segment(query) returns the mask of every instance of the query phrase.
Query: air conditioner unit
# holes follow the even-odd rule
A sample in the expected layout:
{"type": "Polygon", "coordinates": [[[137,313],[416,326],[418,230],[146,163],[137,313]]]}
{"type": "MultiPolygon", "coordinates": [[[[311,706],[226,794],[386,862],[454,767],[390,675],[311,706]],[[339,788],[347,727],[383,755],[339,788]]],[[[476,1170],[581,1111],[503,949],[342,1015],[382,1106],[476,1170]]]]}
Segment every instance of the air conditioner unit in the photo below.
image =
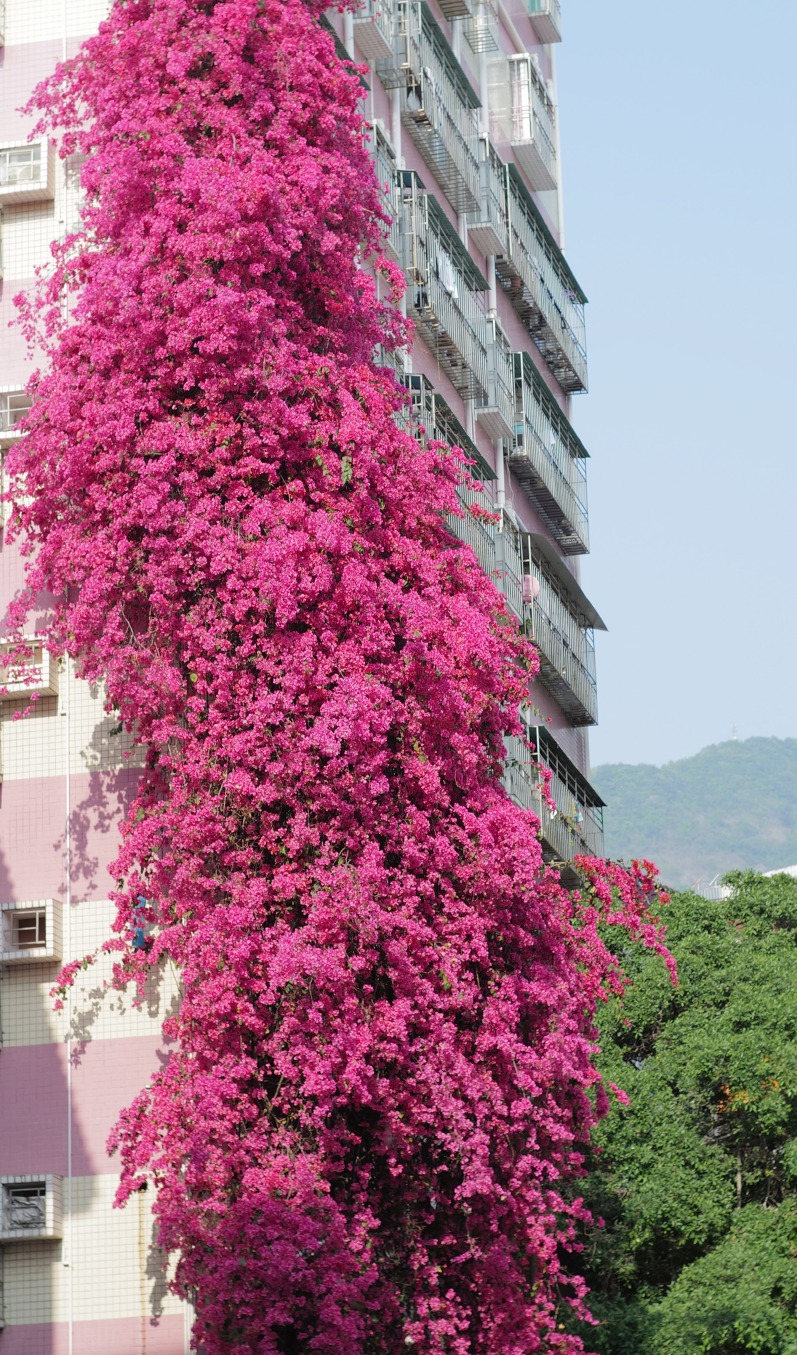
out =
{"type": "Polygon", "coordinates": [[[6,1176],[0,1177],[0,1243],[27,1242],[38,1240],[59,1239],[62,1235],[62,1180],[60,1176],[49,1174],[40,1175],[6,1176]]]}
{"type": "Polygon", "coordinates": [[[0,923],[3,927],[0,942],[0,963],[12,964],[23,963],[46,963],[60,961],[62,952],[62,905],[60,900],[50,899],[16,901],[0,903],[0,923]]]}

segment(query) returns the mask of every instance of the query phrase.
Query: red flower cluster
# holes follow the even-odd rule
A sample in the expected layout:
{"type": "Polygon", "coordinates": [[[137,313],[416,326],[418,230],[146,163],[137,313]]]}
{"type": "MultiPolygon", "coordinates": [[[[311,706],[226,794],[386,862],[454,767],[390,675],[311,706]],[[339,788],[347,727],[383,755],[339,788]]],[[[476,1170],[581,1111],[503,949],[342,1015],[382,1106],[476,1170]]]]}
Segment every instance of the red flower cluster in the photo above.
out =
{"type": "Polygon", "coordinates": [[[380,251],[379,192],[364,144],[357,76],[337,59],[315,0],[118,0],[99,33],[35,95],[46,128],[62,130],[62,154],[86,153],[84,230],[61,246],[25,321],[48,353],[25,440],[10,458],[22,496],[14,519],[29,552],[29,592],[11,616],[21,632],[25,608],[43,588],[56,596],[49,645],[75,655],[82,677],[105,681],[109,704],[150,752],[118,860],[119,982],[170,959],[181,971],[185,999],[168,1027],[176,1052],[122,1118],[113,1140],[124,1162],[120,1199],[153,1180],[161,1244],[177,1254],[176,1289],[196,1296],[196,1338],[207,1352],[496,1355],[581,1349],[560,1327],[563,1294],[580,1308],[583,1285],[563,1276],[562,1258],[582,1209],[561,1187],[579,1173],[582,1147],[604,1100],[591,1062],[594,1002],[619,976],[596,931],[602,914],[658,940],[643,919],[654,885],[647,870],[611,877],[594,861],[588,908],[543,867],[534,817],[513,807],[500,784],[504,742],[537,661],[469,550],[457,545],[444,521],[456,508],[457,461],[438,446],[424,447],[394,424],[397,388],[370,358],[376,343],[396,344],[400,330],[360,261],[380,251]]]}

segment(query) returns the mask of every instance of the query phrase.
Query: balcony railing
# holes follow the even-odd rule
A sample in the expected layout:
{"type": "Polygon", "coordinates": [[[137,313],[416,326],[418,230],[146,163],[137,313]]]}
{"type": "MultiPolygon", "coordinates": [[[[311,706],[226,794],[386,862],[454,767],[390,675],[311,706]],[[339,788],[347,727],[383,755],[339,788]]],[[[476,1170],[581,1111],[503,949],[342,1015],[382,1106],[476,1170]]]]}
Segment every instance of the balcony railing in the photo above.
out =
{"type": "Polygon", "coordinates": [[[525,737],[505,736],[506,756],[503,783],[508,794],[520,808],[534,810],[540,821],[540,834],[546,859],[571,863],[577,855],[603,855],[603,801],[585,777],[566,756],[544,728],[526,727],[525,737]],[[544,778],[548,785],[547,797],[543,798],[542,787],[544,778]],[[554,808],[549,807],[548,799],[553,800],[554,808]]]}
{"type": "Polygon", "coordinates": [[[520,530],[510,516],[506,509],[503,509],[496,536],[496,573],[494,579],[495,584],[504,595],[510,609],[522,624],[526,619],[526,609],[524,599],[523,564],[523,550],[520,530]]]}
{"type": "Polygon", "coordinates": [[[493,52],[498,51],[497,28],[497,0],[474,0],[471,17],[467,20],[464,26],[465,35],[469,46],[474,53],[493,52]]]}
{"type": "Polygon", "coordinates": [[[589,548],[586,477],[586,450],[548,390],[527,353],[515,353],[514,366],[517,421],[513,449],[509,458],[510,465],[539,514],[566,555],[584,554],[589,548]]]}
{"type": "Polygon", "coordinates": [[[587,389],[587,370],[584,307],[586,299],[515,168],[508,166],[507,173],[510,237],[508,254],[496,258],[496,271],[502,285],[548,366],[563,390],[567,393],[587,389]]]}
{"type": "MultiPolygon", "coordinates": [[[[506,131],[515,157],[534,191],[547,191],[556,187],[558,177],[554,105],[532,57],[524,54],[511,56],[508,61],[508,90],[509,102],[506,131]]],[[[502,110],[497,110],[500,119],[502,110]]]]}
{"type": "Polygon", "coordinates": [[[476,404],[476,417],[491,439],[510,438],[514,436],[515,405],[513,355],[509,342],[499,324],[493,317],[488,322],[489,336],[487,389],[485,395],[478,398],[476,404]]]}
{"type": "Polygon", "coordinates": [[[560,0],[527,0],[530,20],[536,36],[539,42],[545,44],[557,43],[561,41],[562,32],[560,0]]]}
{"type": "Polygon", "coordinates": [[[480,202],[477,210],[468,214],[468,238],[485,256],[508,253],[508,235],[507,195],[505,166],[487,138],[483,136],[480,140],[480,202]]]}
{"type": "Polygon", "coordinates": [[[391,224],[386,233],[384,240],[385,251],[398,263],[401,258],[401,242],[400,211],[397,164],[392,148],[379,127],[374,125],[373,154],[377,179],[381,188],[385,213],[391,218],[391,224]]]}
{"type": "Polygon", "coordinates": [[[487,283],[434,198],[426,192],[416,174],[406,171],[400,174],[402,202],[403,258],[407,287],[407,312],[415,321],[417,331],[427,343],[456,390],[465,397],[486,396],[488,380],[488,327],[482,298],[487,283]]]}
{"type": "Polygon", "coordinates": [[[20,422],[31,409],[32,400],[24,390],[18,389],[4,392],[0,391],[0,445],[7,445],[13,440],[22,436],[22,430],[19,426],[20,422]]]}
{"type": "Polygon", "coordinates": [[[461,213],[476,210],[479,204],[480,188],[478,149],[478,97],[465,77],[460,64],[426,5],[415,0],[406,0],[400,16],[400,54],[406,82],[402,97],[402,122],[454,208],[461,213]]]}
{"type": "Polygon", "coordinates": [[[388,60],[392,57],[396,41],[397,29],[397,17],[395,0],[365,0],[354,16],[354,35],[357,46],[368,59],[373,61],[388,60]]]}
{"type": "MultiPolygon", "coordinates": [[[[603,801],[586,778],[563,752],[544,727],[531,729],[530,738],[535,745],[533,774],[539,768],[546,768],[551,774],[548,784],[548,793],[555,805],[555,813],[549,809],[538,789],[537,811],[540,817],[543,845],[549,847],[553,855],[564,861],[572,861],[576,855],[603,856],[603,801]]],[[[542,779],[537,771],[538,788],[542,779]]]]}
{"type": "Polygon", "coordinates": [[[541,657],[539,679],[576,726],[589,725],[597,722],[597,687],[595,674],[594,625],[603,626],[603,622],[563,563],[558,561],[554,549],[541,537],[527,534],[524,539],[524,569],[529,578],[525,592],[529,599],[530,635],[541,657]]]}

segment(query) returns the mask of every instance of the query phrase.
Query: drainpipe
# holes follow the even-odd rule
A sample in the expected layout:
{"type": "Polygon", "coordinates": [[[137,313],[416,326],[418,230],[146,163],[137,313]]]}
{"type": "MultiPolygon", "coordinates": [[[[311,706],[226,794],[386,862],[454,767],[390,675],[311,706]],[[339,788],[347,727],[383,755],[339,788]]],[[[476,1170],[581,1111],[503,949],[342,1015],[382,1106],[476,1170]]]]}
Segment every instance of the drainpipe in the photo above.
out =
{"type": "Polygon", "coordinates": [[[350,58],[355,61],[354,40],[353,13],[349,9],[344,12],[344,29],[343,44],[350,58]]]}
{"type": "Polygon", "coordinates": [[[496,465],[497,482],[496,489],[496,506],[499,512],[503,513],[506,499],[505,486],[505,473],[504,450],[505,444],[504,439],[499,439],[497,448],[496,465]]]}

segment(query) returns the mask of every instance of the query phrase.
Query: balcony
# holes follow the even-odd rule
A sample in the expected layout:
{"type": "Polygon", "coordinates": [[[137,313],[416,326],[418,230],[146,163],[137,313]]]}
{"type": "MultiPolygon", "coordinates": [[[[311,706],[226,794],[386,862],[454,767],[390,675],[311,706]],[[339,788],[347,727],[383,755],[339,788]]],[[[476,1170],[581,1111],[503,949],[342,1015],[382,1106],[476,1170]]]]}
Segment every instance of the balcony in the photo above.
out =
{"type": "Polygon", "coordinates": [[[514,434],[515,407],[513,355],[509,342],[497,321],[493,317],[487,321],[489,333],[487,387],[486,393],[476,400],[476,418],[491,439],[512,438],[514,434]]]}
{"type": "Polygon", "coordinates": [[[426,5],[410,0],[402,10],[399,49],[405,84],[402,96],[402,122],[453,207],[461,214],[476,210],[480,199],[480,181],[478,151],[478,97],[465,77],[460,64],[426,5]]]}
{"type": "Polygon", "coordinates": [[[15,142],[0,147],[0,204],[11,202],[24,202],[50,200],[54,198],[54,158],[52,149],[46,139],[35,142],[15,142]]]}
{"type": "Polygon", "coordinates": [[[577,855],[601,856],[603,852],[603,801],[585,777],[563,752],[546,729],[527,726],[524,737],[505,736],[506,757],[503,781],[507,793],[519,808],[533,810],[540,820],[540,834],[545,858],[550,862],[571,863],[577,855]],[[543,770],[547,773],[548,795],[555,805],[551,809],[542,794],[543,770]]]}
{"type": "MultiPolygon", "coordinates": [[[[545,727],[531,730],[531,741],[536,745],[532,775],[537,768],[545,768],[551,773],[547,791],[556,808],[552,812],[538,792],[537,811],[540,817],[541,835],[545,856],[571,863],[576,855],[602,856],[604,850],[603,827],[603,801],[586,778],[562,751],[545,727]]],[[[538,784],[541,779],[537,771],[538,784]]]]}
{"type": "Polygon", "coordinates": [[[62,906],[60,901],[51,899],[5,903],[0,904],[0,923],[2,930],[0,941],[0,961],[4,964],[31,963],[42,963],[60,961],[62,953],[62,906]]]}
{"type": "Polygon", "coordinates": [[[587,390],[587,371],[584,309],[586,297],[573,275],[514,166],[508,168],[508,208],[510,237],[508,254],[496,258],[496,272],[500,282],[546,363],[564,392],[587,390]]]}
{"type": "Polygon", "coordinates": [[[506,168],[487,138],[483,136],[480,140],[480,201],[478,209],[468,214],[468,240],[485,256],[507,253],[509,240],[507,206],[506,168]]]}
{"type": "Polygon", "coordinates": [[[597,687],[595,673],[594,628],[606,629],[605,624],[547,538],[526,532],[523,543],[524,551],[525,592],[529,603],[529,633],[538,651],[541,665],[538,679],[577,727],[597,723],[597,687]]]}
{"type": "Polygon", "coordinates": [[[488,384],[488,330],[483,298],[487,283],[435,199],[425,191],[418,175],[403,170],[399,175],[402,204],[403,260],[407,286],[406,306],[419,334],[427,344],[458,393],[466,398],[486,397],[488,384]]]}
{"type": "Polygon", "coordinates": [[[25,699],[33,695],[42,696],[54,696],[58,694],[58,670],[49,653],[35,636],[25,638],[24,642],[30,649],[30,657],[11,659],[8,655],[8,643],[0,643],[0,702],[25,699]]]}
{"type": "Polygon", "coordinates": [[[526,621],[527,614],[524,599],[523,552],[521,531],[512,514],[504,507],[498,526],[496,538],[496,572],[494,578],[495,585],[504,595],[510,610],[522,625],[526,621]]]}
{"type": "Polygon", "coordinates": [[[31,408],[33,402],[23,389],[16,387],[5,391],[0,391],[0,447],[5,447],[23,435],[23,431],[18,425],[31,408]]]}
{"type": "Polygon", "coordinates": [[[566,556],[586,553],[589,549],[586,478],[586,462],[588,454],[526,353],[515,353],[514,370],[517,419],[513,449],[509,457],[509,464],[535,508],[566,556]]]}
{"type": "Polygon", "coordinates": [[[393,149],[379,125],[373,124],[373,156],[376,174],[382,193],[384,210],[391,220],[391,224],[384,237],[383,247],[386,254],[396,262],[401,261],[401,245],[400,212],[397,165],[393,149]]]}
{"type": "MultiPolygon", "coordinates": [[[[555,108],[534,58],[526,54],[511,56],[507,62],[499,62],[499,69],[507,69],[499,90],[495,91],[497,101],[496,112],[499,120],[503,125],[517,163],[523,171],[533,191],[548,191],[556,188],[558,176],[555,122],[555,108]]],[[[493,92],[491,88],[491,104],[493,100],[493,92]]]]}
{"type": "Polygon", "coordinates": [[[394,0],[365,0],[354,16],[354,38],[359,51],[371,61],[389,60],[392,56],[396,40],[397,26],[397,18],[394,0]]]}
{"type": "Polygon", "coordinates": [[[533,30],[538,41],[543,44],[560,43],[562,33],[560,0],[527,0],[529,16],[533,30]]]}
{"type": "Polygon", "coordinates": [[[497,29],[497,0],[474,0],[471,17],[466,21],[464,28],[466,39],[473,53],[477,55],[486,52],[494,52],[498,50],[497,29]]]}

